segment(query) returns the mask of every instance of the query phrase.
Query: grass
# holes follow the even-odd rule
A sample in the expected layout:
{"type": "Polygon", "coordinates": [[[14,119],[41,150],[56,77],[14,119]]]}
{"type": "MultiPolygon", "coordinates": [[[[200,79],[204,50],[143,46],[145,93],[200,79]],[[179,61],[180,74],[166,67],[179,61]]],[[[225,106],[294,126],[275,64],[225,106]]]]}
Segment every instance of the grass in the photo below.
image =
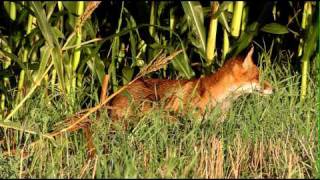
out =
{"type": "MultiPolygon", "coordinates": [[[[36,146],[28,146],[40,137],[7,129],[0,131],[1,139],[1,151],[8,152],[10,147],[23,147],[29,151],[29,156],[24,157],[22,153],[18,153],[14,156],[6,156],[4,152],[0,154],[0,173],[3,178],[94,178],[117,178],[121,177],[128,178],[184,178],[188,177],[199,178],[264,178],[268,177],[287,178],[314,178],[316,173],[315,155],[316,149],[316,126],[315,77],[309,78],[308,91],[304,102],[300,102],[299,96],[300,76],[290,65],[290,58],[284,53],[280,53],[269,67],[270,54],[263,50],[259,55],[259,61],[263,66],[263,77],[269,80],[275,89],[274,95],[262,97],[254,94],[244,96],[237,100],[224,122],[218,122],[217,110],[212,110],[207,118],[200,122],[193,119],[192,112],[174,122],[168,121],[167,113],[158,108],[142,116],[133,118],[134,122],[127,129],[119,128],[108,118],[106,111],[102,111],[100,121],[93,114],[90,118],[94,120],[92,128],[94,142],[97,152],[97,156],[91,160],[87,160],[85,139],[81,132],[67,133],[53,140],[43,138],[36,146]]],[[[40,88],[26,103],[14,120],[20,122],[27,128],[46,133],[55,129],[55,124],[72,115],[67,105],[54,97],[43,98],[46,89],[40,88]]],[[[75,110],[80,110],[81,102],[88,97],[85,90],[79,90],[78,95],[79,107],[75,110]]],[[[97,99],[97,89],[90,93],[91,99],[97,99]]]]}

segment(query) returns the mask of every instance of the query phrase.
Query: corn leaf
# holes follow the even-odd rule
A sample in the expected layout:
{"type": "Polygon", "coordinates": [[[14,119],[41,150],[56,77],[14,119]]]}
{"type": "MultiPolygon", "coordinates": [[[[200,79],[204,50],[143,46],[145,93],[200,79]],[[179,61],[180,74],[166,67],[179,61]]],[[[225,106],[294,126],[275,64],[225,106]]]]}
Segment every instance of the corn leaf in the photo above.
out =
{"type": "Polygon", "coordinates": [[[58,42],[58,37],[54,36],[53,29],[48,22],[45,12],[40,2],[33,1],[29,3],[31,3],[31,7],[32,7],[40,29],[43,36],[48,44],[51,48],[54,48],[51,54],[52,54],[52,58],[54,66],[58,74],[59,81],[60,85],[60,87],[61,87],[63,91],[65,87],[64,74],[64,68],[62,58],[61,50],[60,46],[58,42]]]}
{"type": "Polygon", "coordinates": [[[122,76],[123,84],[127,84],[128,83],[132,80],[134,71],[133,71],[134,69],[127,66],[125,66],[122,70],[122,76]]]}
{"type": "Polygon", "coordinates": [[[217,18],[218,17],[222,14],[223,14],[223,12],[227,10],[228,6],[228,5],[234,3],[231,1],[225,1],[222,3],[221,4],[218,9],[216,13],[214,13],[213,18],[217,18]]]}
{"type": "Polygon", "coordinates": [[[261,29],[261,31],[274,34],[285,34],[289,32],[287,27],[283,25],[276,23],[271,23],[264,25],[261,29]]]}
{"type": "Polygon", "coordinates": [[[189,64],[188,65],[189,60],[187,55],[186,52],[185,52],[178,54],[172,61],[174,68],[181,72],[180,76],[181,75],[186,78],[189,79],[195,75],[189,64]]]}
{"type": "Polygon", "coordinates": [[[49,46],[45,46],[40,49],[41,53],[40,65],[39,67],[35,81],[37,82],[40,81],[41,77],[42,77],[44,72],[45,72],[48,61],[52,52],[52,50],[53,48],[49,46]]]}
{"type": "Polygon", "coordinates": [[[55,45],[59,47],[59,44],[57,38],[55,38],[54,33],[53,35],[52,29],[48,22],[46,18],[46,15],[44,10],[41,5],[41,2],[33,1],[31,2],[30,2],[32,7],[33,7],[35,15],[37,19],[38,24],[43,36],[46,40],[48,42],[49,46],[53,47],[55,45]]]}
{"type": "Polygon", "coordinates": [[[204,53],[206,49],[206,35],[204,25],[204,20],[202,7],[199,1],[183,1],[182,4],[183,9],[186,15],[190,21],[189,20],[190,24],[188,24],[192,27],[193,31],[193,32],[196,36],[199,42],[201,51],[204,53]]]}

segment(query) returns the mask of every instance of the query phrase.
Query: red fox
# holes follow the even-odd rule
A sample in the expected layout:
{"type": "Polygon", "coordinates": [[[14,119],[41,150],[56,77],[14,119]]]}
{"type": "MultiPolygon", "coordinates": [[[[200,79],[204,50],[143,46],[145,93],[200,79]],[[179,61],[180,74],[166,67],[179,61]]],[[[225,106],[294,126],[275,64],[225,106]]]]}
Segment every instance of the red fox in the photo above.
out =
{"type": "Polygon", "coordinates": [[[204,115],[206,108],[213,108],[220,103],[222,112],[226,112],[230,107],[231,103],[241,95],[248,93],[252,93],[255,91],[262,95],[272,94],[272,86],[266,81],[260,85],[259,78],[259,69],[254,63],[252,57],[255,48],[252,47],[245,58],[239,56],[226,61],[226,62],[217,72],[207,76],[190,80],[177,80],[155,79],[147,79],[141,78],[129,85],[126,90],[114,97],[111,103],[112,108],[111,113],[111,119],[118,119],[122,118],[126,115],[133,115],[133,110],[131,105],[139,105],[140,111],[144,112],[152,108],[153,102],[160,101],[164,102],[164,109],[177,112],[181,106],[183,111],[187,111],[186,107],[190,106],[199,109],[200,115],[204,115]]]}

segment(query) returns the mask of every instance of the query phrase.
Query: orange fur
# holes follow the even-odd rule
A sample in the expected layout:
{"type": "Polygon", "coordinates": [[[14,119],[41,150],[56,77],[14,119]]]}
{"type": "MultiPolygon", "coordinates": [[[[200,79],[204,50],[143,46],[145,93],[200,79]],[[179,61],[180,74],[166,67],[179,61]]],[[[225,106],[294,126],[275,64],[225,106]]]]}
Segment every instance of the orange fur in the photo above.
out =
{"type": "Polygon", "coordinates": [[[263,94],[268,94],[272,93],[272,88],[269,83],[265,81],[262,87],[259,83],[259,69],[252,61],[253,47],[245,58],[241,57],[236,57],[229,60],[215,73],[201,78],[189,80],[177,80],[155,79],[147,79],[141,78],[133,83],[122,93],[116,96],[110,104],[114,107],[111,111],[111,115],[112,119],[117,119],[122,118],[126,115],[132,115],[131,102],[135,105],[141,105],[140,110],[144,112],[151,108],[153,102],[160,101],[164,102],[166,110],[178,111],[180,104],[185,112],[188,105],[197,108],[203,116],[206,109],[215,107],[219,103],[221,103],[221,109],[225,112],[230,106],[233,100],[243,94],[257,91],[263,94]]]}

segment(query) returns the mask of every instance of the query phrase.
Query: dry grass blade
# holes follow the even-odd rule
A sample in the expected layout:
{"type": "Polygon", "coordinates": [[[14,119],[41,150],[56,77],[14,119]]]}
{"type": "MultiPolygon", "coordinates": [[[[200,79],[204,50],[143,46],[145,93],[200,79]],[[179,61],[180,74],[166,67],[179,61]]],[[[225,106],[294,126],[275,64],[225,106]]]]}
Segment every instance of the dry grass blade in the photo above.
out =
{"type": "Polygon", "coordinates": [[[95,176],[96,171],[98,162],[98,156],[95,156],[94,161],[94,165],[92,174],[92,178],[96,177],[95,176]]]}
{"type": "Polygon", "coordinates": [[[103,102],[106,98],[107,97],[107,93],[108,83],[110,78],[108,74],[105,74],[103,79],[101,92],[100,97],[100,102],[103,102]]]}
{"type": "Polygon", "coordinates": [[[86,164],[85,164],[81,170],[80,175],[79,179],[80,178],[83,178],[84,175],[91,163],[91,162],[90,158],[86,164]]]}
{"type": "Polygon", "coordinates": [[[145,66],[138,75],[139,78],[139,76],[141,77],[147,74],[158,70],[162,68],[171,60],[180,53],[183,51],[181,50],[174,52],[173,54],[167,57],[166,56],[164,53],[161,54],[162,51],[160,51],[154,60],[151,61],[148,66],[145,66]]]}
{"type": "MultiPolygon", "coordinates": [[[[76,113],[74,116],[72,116],[67,118],[62,122],[58,123],[54,125],[56,129],[61,129],[69,126],[77,120],[77,118],[79,118],[85,113],[81,112],[76,113]]],[[[78,130],[78,129],[88,127],[89,124],[91,123],[89,118],[88,118],[82,121],[78,126],[73,128],[74,129],[69,129],[69,132],[72,132],[78,130]]],[[[51,132],[54,134],[58,131],[53,131],[55,132],[51,132]]]]}

